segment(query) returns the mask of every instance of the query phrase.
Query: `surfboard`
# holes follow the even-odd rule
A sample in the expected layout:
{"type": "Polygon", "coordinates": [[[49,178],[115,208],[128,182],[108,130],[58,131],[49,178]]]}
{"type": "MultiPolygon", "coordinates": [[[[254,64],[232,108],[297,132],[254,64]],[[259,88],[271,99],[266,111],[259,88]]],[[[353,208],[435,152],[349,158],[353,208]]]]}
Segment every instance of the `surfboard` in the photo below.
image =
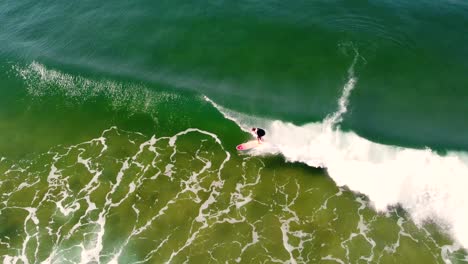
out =
{"type": "Polygon", "coordinates": [[[260,145],[258,142],[258,140],[251,140],[253,141],[246,142],[241,144],[236,147],[237,150],[248,150],[256,147],[260,145]]]}

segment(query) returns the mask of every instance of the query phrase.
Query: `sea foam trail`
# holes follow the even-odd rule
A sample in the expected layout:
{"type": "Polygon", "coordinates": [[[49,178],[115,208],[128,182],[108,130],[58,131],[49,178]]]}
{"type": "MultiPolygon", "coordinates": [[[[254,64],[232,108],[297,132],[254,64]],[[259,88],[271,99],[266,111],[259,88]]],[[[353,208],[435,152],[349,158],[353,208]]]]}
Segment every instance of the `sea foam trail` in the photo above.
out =
{"type": "Polygon", "coordinates": [[[337,127],[347,109],[350,94],[357,81],[353,71],[359,55],[356,51],[356,55],[348,72],[348,80],[338,101],[338,110],[319,123],[311,123],[300,126],[287,122],[254,117],[224,108],[206,97],[205,98],[227,118],[235,122],[242,129],[248,132],[251,127],[261,127],[267,130],[266,140],[268,143],[250,152],[251,155],[282,154],[288,162],[301,162],[313,167],[326,168],[330,177],[340,186],[348,186],[351,190],[367,195],[377,211],[386,211],[390,206],[400,205],[408,211],[415,222],[420,225],[427,221],[434,221],[438,223],[455,238],[456,244],[450,249],[454,250],[461,246],[468,249],[468,195],[466,189],[468,185],[468,153],[449,151],[444,157],[428,149],[415,149],[379,144],[363,138],[352,132],[342,132],[337,127]]]}
{"type": "Polygon", "coordinates": [[[355,53],[353,60],[349,69],[348,70],[348,80],[344,86],[342,95],[338,101],[338,110],[324,120],[324,122],[330,129],[334,126],[341,122],[343,114],[347,112],[347,109],[351,92],[354,88],[357,82],[357,78],[355,75],[355,67],[358,61],[361,57],[357,49],[353,49],[355,53]]]}

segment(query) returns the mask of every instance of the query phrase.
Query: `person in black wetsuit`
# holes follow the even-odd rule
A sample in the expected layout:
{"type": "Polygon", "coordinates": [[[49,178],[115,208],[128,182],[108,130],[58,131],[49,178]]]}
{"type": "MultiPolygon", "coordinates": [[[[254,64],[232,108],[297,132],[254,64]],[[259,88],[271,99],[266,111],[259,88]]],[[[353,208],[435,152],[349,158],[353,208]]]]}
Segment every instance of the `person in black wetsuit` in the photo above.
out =
{"type": "Polygon", "coordinates": [[[260,128],[252,128],[252,132],[256,134],[257,135],[258,143],[259,141],[260,145],[263,140],[263,138],[262,137],[266,135],[265,130],[264,130],[260,128]]]}

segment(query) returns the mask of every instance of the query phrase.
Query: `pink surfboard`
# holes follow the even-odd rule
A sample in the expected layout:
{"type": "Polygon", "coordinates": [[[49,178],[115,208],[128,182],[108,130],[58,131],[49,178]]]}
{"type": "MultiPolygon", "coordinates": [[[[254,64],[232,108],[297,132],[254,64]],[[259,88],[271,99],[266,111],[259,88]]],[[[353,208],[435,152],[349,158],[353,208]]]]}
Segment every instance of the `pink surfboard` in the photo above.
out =
{"type": "Polygon", "coordinates": [[[236,147],[237,150],[248,150],[256,147],[260,145],[258,142],[258,140],[254,140],[244,143],[241,144],[236,147]]]}

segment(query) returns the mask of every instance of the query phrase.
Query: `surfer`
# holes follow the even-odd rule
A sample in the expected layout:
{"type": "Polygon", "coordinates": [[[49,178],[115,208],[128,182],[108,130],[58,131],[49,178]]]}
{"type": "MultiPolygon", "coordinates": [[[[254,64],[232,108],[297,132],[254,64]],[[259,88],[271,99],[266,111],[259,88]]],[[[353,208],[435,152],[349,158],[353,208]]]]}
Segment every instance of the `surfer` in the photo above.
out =
{"type": "Polygon", "coordinates": [[[263,142],[263,138],[262,137],[266,135],[265,130],[264,130],[260,128],[252,128],[252,132],[257,136],[258,142],[260,145],[262,140],[263,142]]]}

